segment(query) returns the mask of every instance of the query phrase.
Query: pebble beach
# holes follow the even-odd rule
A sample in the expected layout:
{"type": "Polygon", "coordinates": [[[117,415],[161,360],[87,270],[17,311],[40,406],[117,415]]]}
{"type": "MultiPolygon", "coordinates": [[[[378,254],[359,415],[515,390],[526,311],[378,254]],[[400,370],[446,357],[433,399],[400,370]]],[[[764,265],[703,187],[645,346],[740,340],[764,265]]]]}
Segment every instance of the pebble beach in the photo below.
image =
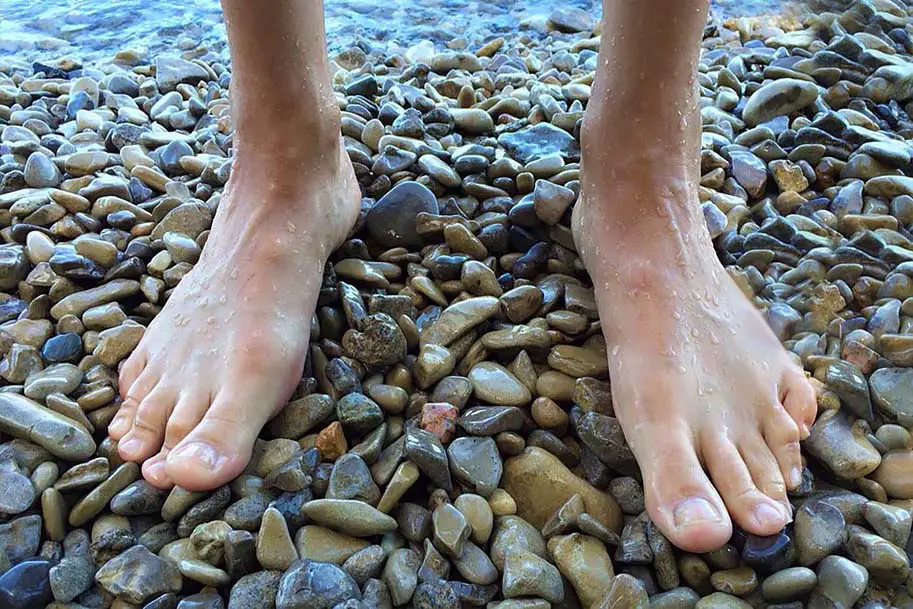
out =
{"type": "MultiPolygon", "coordinates": [[[[772,15],[717,3],[705,29],[698,78],[702,116],[700,206],[720,261],[814,383],[819,414],[803,446],[803,484],[789,495],[794,521],[776,536],[760,537],[736,530],[727,545],[706,555],[681,552],[650,522],[636,462],[614,415],[606,351],[590,278],[576,251],[569,220],[579,192],[580,126],[591,92],[601,33],[593,3],[578,2],[521,17],[492,3],[498,31],[419,28],[416,39],[366,38],[328,11],[330,58],[343,136],[363,194],[358,224],[325,266],[304,374],[288,405],[263,429],[246,472],[214,492],[159,491],[142,479],[138,465],[124,462],[105,430],[119,408],[117,371],[203,250],[232,167],[231,74],[223,33],[210,33],[205,18],[150,44],[115,47],[102,31],[80,53],[71,27],[0,30],[0,609],[692,609],[912,609],[913,600],[913,145],[913,8],[900,0],[813,0],[772,15]]],[[[26,11],[0,0],[3,11],[26,11]]]]}

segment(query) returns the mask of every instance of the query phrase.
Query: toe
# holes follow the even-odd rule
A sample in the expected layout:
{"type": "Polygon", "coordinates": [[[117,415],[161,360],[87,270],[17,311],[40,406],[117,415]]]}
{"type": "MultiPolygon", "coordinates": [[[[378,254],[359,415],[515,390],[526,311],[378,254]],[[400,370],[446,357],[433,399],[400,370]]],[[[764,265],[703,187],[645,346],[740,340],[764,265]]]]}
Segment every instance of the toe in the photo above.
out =
{"type": "Polygon", "coordinates": [[[109,425],[108,430],[108,434],[113,440],[118,441],[131,429],[138,405],[137,401],[131,399],[127,399],[121,403],[117,413],[109,425]]]}
{"type": "Polygon", "coordinates": [[[141,461],[155,454],[161,447],[167,420],[169,415],[174,408],[176,393],[171,387],[159,385],[138,405],[131,429],[119,442],[118,449],[122,458],[129,461],[141,461]]]}
{"type": "Polygon", "coordinates": [[[792,520],[792,509],[787,497],[785,480],[780,470],[779,463],[760,433],[755,433],[742,438],[738,445],[739,451],[750,473],[756,488],[782,506],[788,521],[792,520]]]}
{"type": "Polygon", "coordinates": [[[653,442],[643,450],[639,450],[637,457],[643,473],[647,508],[652,520],[675,545],[684,550],[699,553],[714,550],[724,545],[731,535],[731,525],[720,497],[709,481],[702,468],[690,439],[675,428],[662,433],[650,434],[649,437],[662,438],[662,442],[653,442]]]}
{"type": "Polygon", "coordinates": [[[122,399],[126,399],[130,389],[142,373],[146,365],[146,359],[145,350],[139,347],[127,358],[121,366],[119,374],[119,388],[122,399]]]}
{"type": "Polygon", "coordinates": [[[141,469],[143,477],[154,487],[165,490],[172,488],[174,484],[167,475],[166,468],[166,462],[169,451],[163,447],[161,451],[144,462],[141,469]]]}
{"type": "Polygon", "coordinates": [[[790,366],[784,374],[780,384],[781,403],[797,424],[800,432],[800,437],[803,439],[808,436],[809,430],[814,422],[817,414],[817,401],[814,389],[802,370],[794,366],[790,366]]]}
{"type": "Polygon", "coordinates": [[[169,478],[166,467],[167,458],[173,448],[200,422],[209,404],[208,396],[201,393],[182,394],[168,419],[161,449],[157,454],[145,461],[142,467],[143,476],[152,485],[162,489],[168,489],[174,486],[174,482],[169,478]]]}
{"type": "MultiPolygon", "coordinates": [[[[726,436],[714,436],[702,439],[702,454],[711,476],[725,503],[734,521],[745,530],[756,535],[771,535],[779,531],[786,523],[788,519],[783,506],[760,490],[752,477],[752,472],[739,450],[726,436]]],[[[765,444],[764,451],[769,452],[765,444]]]]}
{"type": "Polygon", "coordinates": [[[213,402],[200,422],[171,452],[167,461],[167,473],[174,483],[189,490],[211,490],[231,480],[242,472],[250,458],[254,440],[267,419],[259,415],[267,410],[260,408],[246,408],[246,401],[220,396],[213,402]]]}
{"type": "Polygon", "coordinates": [[[763,423],[763,435],[770,451],[777,461],[782,478],[786,481],[788,488],[792,489],[801,485],[802,473],[801,455],[799,442],[800,436],[799,428],[792,416],[782,407],[777,406],[772,409],[767,418],[763,423]]]}

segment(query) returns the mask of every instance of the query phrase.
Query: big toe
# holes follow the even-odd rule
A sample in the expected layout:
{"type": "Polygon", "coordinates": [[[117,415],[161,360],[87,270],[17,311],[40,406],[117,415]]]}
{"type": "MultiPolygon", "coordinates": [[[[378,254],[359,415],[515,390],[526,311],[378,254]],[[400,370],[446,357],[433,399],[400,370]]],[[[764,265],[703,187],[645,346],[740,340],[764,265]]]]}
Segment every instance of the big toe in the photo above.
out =
{"type": "Polygon", "coordinates": [[[255,438],[265,421],[256,420],[235,403],[217,401],[212,405],[198,425],[168,454],[166,464],[167,477],[175,484],[189,490],[201,491],[214,489],[230,481],[242,472],[250,458],[255,438]]]}
{"type": "Polygon", "coordinates": [[[704,472],[691,442],[677,430],[670,430],[662,435],[653,436],[663,440],[651,444],[648,455],[644,449],[636,452],[643,474],[647,508],[652,520],[672,543],[684,550],[697,553],[712,551],[724,545],[731,536],[732,528],[725,506],[704,472]]]}

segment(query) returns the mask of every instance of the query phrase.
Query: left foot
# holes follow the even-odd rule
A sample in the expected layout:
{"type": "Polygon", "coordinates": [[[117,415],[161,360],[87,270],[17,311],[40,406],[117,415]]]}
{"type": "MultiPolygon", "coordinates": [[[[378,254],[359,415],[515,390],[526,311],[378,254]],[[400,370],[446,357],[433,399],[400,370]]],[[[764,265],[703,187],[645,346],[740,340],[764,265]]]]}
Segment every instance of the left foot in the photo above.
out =
{"type": "Polygon", "coordinates": [[[685,180],[671,180],[666,176],[644,176],[635,184],[613,179],[602,182],[607,187],[583,191],[574,210],[573,226],[578,249],[592,277],[608,349],[614,408],[643,475],[647,509],[651,518],[672,542],[686,551],[705,552],[721,547],[731,536],[730,516],[742,529],[757,535],[773,535],[792,519],[785,489],[799,485],[801,474],[800,441],[813,421],[816,405],[813,390],[799,367],[790,358],[758,312],[729,277],[714,254],[693,190],[685,180]],[[644,209],[666,210],[660,213],[640,213],[629,222],[619,217],[625,205],[644,199],[644,209]]]}

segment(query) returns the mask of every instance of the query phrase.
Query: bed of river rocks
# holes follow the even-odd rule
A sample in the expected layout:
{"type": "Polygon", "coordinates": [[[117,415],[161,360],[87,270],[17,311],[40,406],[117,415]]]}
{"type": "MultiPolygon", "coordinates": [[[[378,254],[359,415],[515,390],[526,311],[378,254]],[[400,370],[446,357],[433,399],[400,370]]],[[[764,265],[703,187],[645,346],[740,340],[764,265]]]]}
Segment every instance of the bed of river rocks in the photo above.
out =
{"type": "Polygon", "coordinates": [[[365,195],[357,228],[326,266],[305,374],[290,404],[265,428],[247,472],[215,492],[157,491],[142,480],[137,465],[122,462],[104,430],[118,408],[116,369],[199,255],[230,171],[229,69],[194,48],[145,61],[128,50],[95,67],[67,58],[22,71],[0,61],[0,590],[0,607],[72,609],[357,609],[742,608],[817,609],[913,607],[909,559],[913,484],[913,152],[906,139],[913,136],[913,20],[899,0],[826,3],[798,30],[784,31],[743,20],[707,24],[699,77],[703,106],[700,203],[720,258],[816,384],[819,414],[803,449],[806,465],[791,526],[769,538],[737,532],[724,548],[701,556],[677,551],[646,516],[638,471],[613,412],[605,351],[592,290],[571,238],[568,219],[579,187],[579,126],[590,92],[600,39],[593,18],[578,10],[557,10],[544,40],[497,38],[478,48],[414,46],[401,55],[376,56],[356,46],[334,56],[334,75],[346,145],[365,195]]]}

